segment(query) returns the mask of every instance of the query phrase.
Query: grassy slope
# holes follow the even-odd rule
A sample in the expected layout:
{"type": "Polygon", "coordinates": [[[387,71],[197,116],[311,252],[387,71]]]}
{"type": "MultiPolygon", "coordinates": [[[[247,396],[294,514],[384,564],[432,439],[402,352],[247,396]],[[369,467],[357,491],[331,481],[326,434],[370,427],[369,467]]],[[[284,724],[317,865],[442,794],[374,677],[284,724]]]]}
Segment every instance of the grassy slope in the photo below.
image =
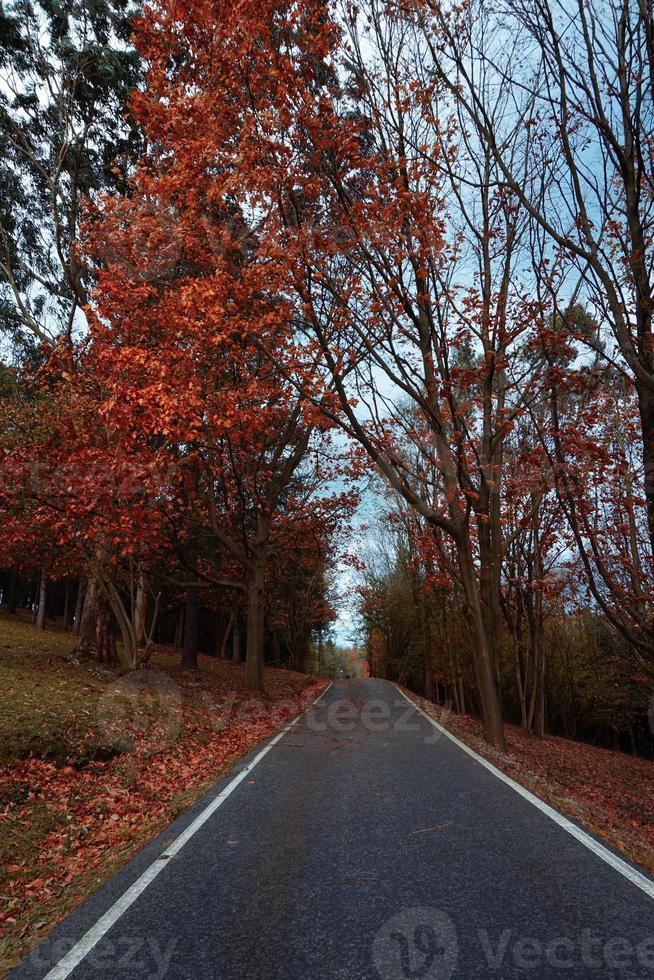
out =
{"type": "Polygon", "coordinates": [[[317,679],[282,670],[266,670],[266,697],[255,702],[243,691],[242,668],[203,657],[198,672],[182,671],[172,650],[156,650],[148,672],[135,686],[108,671],[71,662],[72,635],[53,631],[39,632],[27,621],[0,615],[0,686],[5,695],[0,703],[0,928],[0,976],[4,974],[51,930],[55,924],[224,774],[235,761],[315,697],[317,679]]]}

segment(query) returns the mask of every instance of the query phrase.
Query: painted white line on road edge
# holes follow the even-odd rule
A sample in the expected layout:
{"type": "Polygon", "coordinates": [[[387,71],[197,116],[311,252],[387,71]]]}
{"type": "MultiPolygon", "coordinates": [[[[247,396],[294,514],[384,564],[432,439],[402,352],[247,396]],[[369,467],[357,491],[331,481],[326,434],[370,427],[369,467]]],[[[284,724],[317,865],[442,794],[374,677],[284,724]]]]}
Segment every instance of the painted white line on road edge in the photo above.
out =
{"type": "Polygon", "coordinates": [[[333,685],[334,681],[330,681],[329,683],[315,700],[313,701],[312,706],[314,706],[319,703],[319,702],[325,695],[330,689],[333,685]]]}
{"type": "Polygon", "coordinates": [[[396,685],[394,684],[399,693],[431,724],[477,762],[551,819],[574,838],[651,898],[654,899],[654,883],[649,879],[601,844],[565,816],[507,775],[468,746],[429,715],[396,685]]]}
{"type": "MultiPolygon", "coordinates": [[[[123,914],[136,900],[167,865],[169,859],[175,856],[232,793],[248,774],[300,719],[303,715],[298,715],[287,724],[255,757],[250,764],[240,771],[222,791],[162,853],[50,971],[45,975],[44,980],[65,980],[112,927],[123,914]]],[[[311,707],[317,704],[331,686],[331,682],[313,702],[311,707]]]]}

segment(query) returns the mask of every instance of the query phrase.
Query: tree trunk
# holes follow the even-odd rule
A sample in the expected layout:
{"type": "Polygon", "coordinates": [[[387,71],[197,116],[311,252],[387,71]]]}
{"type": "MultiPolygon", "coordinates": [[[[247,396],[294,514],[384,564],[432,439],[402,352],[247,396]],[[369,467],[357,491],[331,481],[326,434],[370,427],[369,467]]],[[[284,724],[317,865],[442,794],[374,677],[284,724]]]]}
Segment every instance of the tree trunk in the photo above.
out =
{"type": "Polygon", "coordinates": [[[630,747],[630,751],[633,756],[637,756],[638,754],[637,746],[634,731],[633,726],[630,722],[628,726],[628,731],[630,747]]]}
{"type": "Polygon", "coordinates": [[[434,697],[433,665],[432,660],[432,631],[429,623],[425,593],[415,575],[413,581],[413,589],[414,599],[420,612],[423,658],[423,674],[424,696],[428,701],[433,701],[434,697]]]}
{"type": "MultiPolygon", "coordinates": [[[[453,686],[453,704],[455,712],[459,715],[463,713],[461,707],[459,693],[459,689],[454,670],[453,660],[450,653],[450,659],[451,671],[453,679],[452,688],[453,686]]],[[[437,683],[436,688],[436,703],[441,704],[439,686],[437,683]]],[[[444,700],[447,700],[446,695],[444,700]]]]}
{"type": "Polygon", "coordinates": [[[242,662],[242,621],[240,611],[237,607],[234,612],[234,623],[232,637],[232,660],[235,665],[240,665],[242,662]]]}
{"type": "Polygon", "coordinates": [[[459,673],[456,685],[459,695],[460,714],[465,715],[466,713],[466,708],[465,689],[462,677],[460,673],[459,673]]]}
{"type": "Polygon", "coordinates": [[[41,573],[39,592],[38,609],[36,619],[36,627],[40,630],[45,630],[46,626],[47,589],[47,575],[44,568],[41,573]]]}
{"type": "Polygon", "coordinates": [[[431,648],[429,647],[424,649],[424,695],[427,700],[432,701],[434,700],[434,690],[433,669],[431,652],[431,648]]]}
{"type": "Polygon", "coordinates": [[[486,738],[490,743],[501,751],[505,751],[506,747],[504,735],[501,706],[497,688],[495,667],[485,634],[478,584],[476,580],[473,560],[469,547],[461,547],[459,551],[459,563],[463,588],[466,602],[471,641],[474,657],[475,672],[482,710],[482,715],[486,738]]]}
{"type": "MultiPolygon", "coordinates": [[[[305,672],[306,666],[306,647],[305,638],[300,635],[294,644],[293,663],[294,669],[300,672],[305,672]]],[[[278,642],[277,635],[273,632],[273,641],[275,649],[275,661],[278,665],[280,661],[279,657],[278,642]]]]}
{"type": "Polygon", "coordinates": [[[545,660],[541,642],[537,662],[537,684],[535,706],[533,725],[533,734],[539,737],[543,737],[545,733],[545,660]]]}
{"type": "Polygon", "coordinates": [[[535,606],[535,618],[534,657],[535,688],[532,727],[533,734],[539,737],[543,737],[545,732],[545,658],[542,607],[542,596],[540,592],[536,595],[535,606]]]}
{"type": "Polygon", "coordinates": [[[520,653],[517,643],[515,643],[514,650],[514,667],[516,690],[519,698],[521,717],[521,726],[523,731],[527,733],[529,729],[527,709],[526,694],[523,682],[520,653]]]}
{"type": "Polygon", "coordinates": [[[246,658],[244,682],[248,690],[263,692],[264,688],[263,677],[264,647],[264,626],[265,604],[264,600],[265,574],[265,557],[259,554],[254,557],[248,581],[247,640],[246,658]]]}
{"type": "Polygon", "coordinates": [[[542,592],[540,588],[534,588],[532,583],[541,581],[543,575],[541,555],[539,530],[536,525],[533,530],[533,572],[530,577],[532,586],[531,593],[525,605],[530,636],[530,648],[533,658],[533,686],[529,711],[529,731],[540,737],[544,736],[545,716],[545,671],[544,626],[542,592]]]}
{"type": "Polygon", "coordinates": [[[115,637],[113,633],[111,611],[107,597],[102,589],[92,576],[88,581],[80,621],[76,652],[79,656],[89,658],[104,663],[115,663],[117,659],[115,637]]]}
{"type": "Polygon", "coordinates": [[[82,615],[84,601],[87,584],[85,579],[80,576],[78,583],[78,588],[74,616],[73,631],[76,636],[79,636],[81,619],[82,615]]]}
{"type": "MultiPolygon", "coordinates": [[[[276,630],[269,627],[269,632],[272,651],[272,663],[276,666],[281,666],[281,654],[278,634],[276,630]]],[[[303,667],[295,667],[299,670],[303,670],[303,667]]],[[[300,654],[300,658],[302,658],[303,654],[300,654]]]]}
{"type": "Polygon", "coordinates": [[[221,659],[227,659],[227,649],[228,643],[234,624],[234,612],[232,609],[226,627],[223,633],[219,651],[219,655],[221,659]]]}
{"type": "Polygon", "coordinates": [[[642,383],[637,385],[637,389],[643,449],[644,487],[647,508],[647,516],[650,545],[654,554],[654,395],[642,383]]]}
{"type": "Polygon", "coordinates": [[[145,586],[145,578],[144,574],[141,570],[139,573],[134,609],[135,625],[134,623],[137,645],[142,647],[145,643],[145,628],[147,600],[147,592],[145,586]]]}
{"type": "Polygon", "coordinates": [[[199,622],[199,612],[198,589],[190,586],[186,591],[186,596],[184,618],[184,641],[181,666],[185,668],[194,669],[198,668],[199,622]]]}
{"type": "Polygon", "coordinates": [[[479,535],[479,586],[480,606],[486,643],[496,680],[497,697],[501,699],[501,636],[500,575],[501,561],[497,554],[497,534],[492,534],[490,527],[482,526],[479,535]]]}

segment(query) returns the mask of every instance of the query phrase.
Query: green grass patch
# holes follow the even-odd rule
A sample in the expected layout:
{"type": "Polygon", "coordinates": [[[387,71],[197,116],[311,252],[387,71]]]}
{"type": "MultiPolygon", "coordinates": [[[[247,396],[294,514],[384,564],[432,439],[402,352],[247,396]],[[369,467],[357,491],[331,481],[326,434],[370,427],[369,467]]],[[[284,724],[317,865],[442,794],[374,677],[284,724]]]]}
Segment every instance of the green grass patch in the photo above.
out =
{"type": "Polygon", "coordinates": [[[0,765],[10,764],[16,760],[32,756],[52,761],[60,765],[74,764],[78,754],[78,743],[83,734],[95,721],[95,710],[98,699],[104,689],[103,681],[92,674],[86,666],[74,664],[70,659],[75,639],[70,633],[38,630],[25,620],[1,614],[0,619],[0,685],[5,695],[0,703],[0,765]]]}

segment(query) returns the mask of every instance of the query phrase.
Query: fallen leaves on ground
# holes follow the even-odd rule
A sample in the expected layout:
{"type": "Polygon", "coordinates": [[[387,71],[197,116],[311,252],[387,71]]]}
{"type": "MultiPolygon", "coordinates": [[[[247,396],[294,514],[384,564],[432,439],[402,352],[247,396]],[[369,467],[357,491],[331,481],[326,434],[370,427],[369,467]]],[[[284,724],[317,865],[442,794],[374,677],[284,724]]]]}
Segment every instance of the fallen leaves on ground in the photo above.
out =
{"type": "MultiPolygon", "coordinates": [[[[60,919],[225,773],[231,764],[312,702],[326,682],[289,671],[268,668],[265,673],[266,695],[255,698],[243,689],[243,668],[202,656],[199,671],[184,671],[175,665],[179,655],[160,648],[146,671],[136,675],[86,683],[86,711],[67,718],[65,730],[56,725],[57,760],[49,759],[47,714],[42,709],[22,712],[16,720],[27,728],[36,720],[39,729],[32,744],[42,748],[45,759],[32,753],[0,768],[0,884],[3,896],[0,908],[0,934],[4,948],[2,968],[5,972],[41,940],[60,919]],[[60,764],[63,751],[71,764],[60,764]]],[[[58,658],[51,682],[76,699],[85,670],[74,664],[69,668],[58,658]]],[[[42,660],[36,669],[45,670],[42,660]]]]}

